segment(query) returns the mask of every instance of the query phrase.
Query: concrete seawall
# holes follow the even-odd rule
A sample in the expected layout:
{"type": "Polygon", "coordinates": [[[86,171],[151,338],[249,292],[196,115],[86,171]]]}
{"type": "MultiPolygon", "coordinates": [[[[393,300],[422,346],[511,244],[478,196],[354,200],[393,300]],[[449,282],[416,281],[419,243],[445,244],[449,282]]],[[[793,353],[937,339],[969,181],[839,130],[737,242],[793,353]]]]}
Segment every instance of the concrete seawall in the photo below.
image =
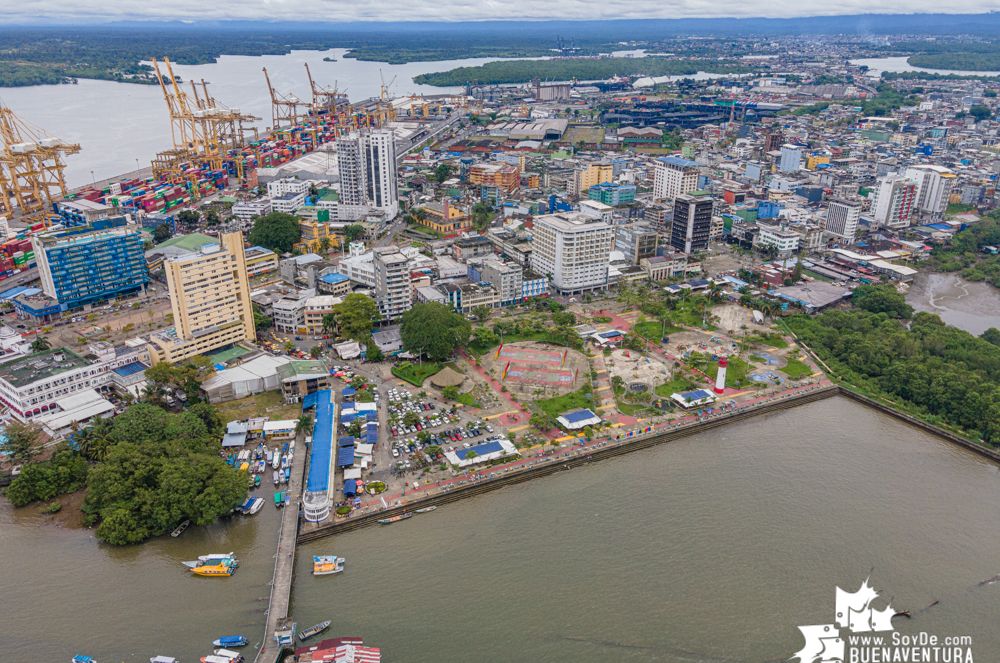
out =
{"type": "Polygon", "coordinates": [[[424,507],[442,505],[589,463],[647,448],[764,414],[782,411],[807,403],[823,400],[841,394],[839,386],[831,385],[816,390],[794,395],[745,410],[713,417],[706,420],[672,429],[653,432],[619,441],[608,446],[565,458],[552,461],[473,484],[459,487],[398,506],[354,518],[334,522],[299,534],[298,543],[304,543],[376,524],[378,520],[424,507]]]}

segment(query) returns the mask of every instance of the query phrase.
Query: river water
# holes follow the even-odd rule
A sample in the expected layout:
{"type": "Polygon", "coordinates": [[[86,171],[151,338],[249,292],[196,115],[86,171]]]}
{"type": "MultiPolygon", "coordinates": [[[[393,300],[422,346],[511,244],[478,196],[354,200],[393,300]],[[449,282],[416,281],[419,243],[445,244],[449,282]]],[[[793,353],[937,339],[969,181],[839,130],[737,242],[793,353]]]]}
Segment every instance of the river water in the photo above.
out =
{"type": "MultiPolygon", "coordinates": [[[[941,604],[896,624],[900,631],[972,636],[977,662],[1000,659],[1000,634],[994,624],[1000,609],[1000,584],[977,587],[978,582],[999,573],[1000,470],[984,459],[847,400],[836,398],[756,419],[453,504],[389,527],[367,528],[300,548],[293,598],[294,616],[302,626],[332,618],[331,635],[357,635],[382,647],[388,662],[485,661],[730,663],[784,661],[802,646],[796,625],[832,623],[835,585],[854,592],[868,573],[897,609],[917,610],[939,599],[941,604]],[[339,576],[317,578],[310,575],[310,555],[331,552],[347,557],[347,571],[339,576]]],[[[4,661],[68,660],[73,652],[89,653],[102,662],[143,661],[159,652],[189,663],[208,651],[211,638],[228,632],[259,638],[276,537],[277,513],[269,503],[260,514],[123,550],[97,545],[90,532],[43,527],[29,513],[0,509],[0,595],[5,599],[0,631],[4,661]],[[243,564],[232,580],[188,577],[179,563],[198,554],[236,550],[243,564]]]]}
{"type": "MultiPolygon", "coordinates": [[[[160,87],[81,79],[77,85],[55,85],[0,89],[0,101],[14,110],[21,118],[50,135],[81,143],[82,153],[67,158],[66,176],[70,186],[79,186],[147,166],[155,153],[171,146],[167,111],[160,87]]],[[[249,56],[222,56],[215,64],[174,66],[174,72],[186,81],[206,79],[209,90],[218,102],[263,118],[257,125],[262,128],[271,124],[270,101],[262,71],[266,65],[276,91],[284,95],[291,93],[306,102],[311,98],[304,63],[308,63],[317,84],[345,91],[353,101],[378,96],[383,76],[393,95],[450,93],[461,89],[416,85],[412,79],[419,74],[448,70],[462,66],[477,66],[497,58],[476,58],[431,62],[417,62],[397,65],[344,58],[345,48],[326,51],[294,51],[285,55],[249,56]],[[324,62],[323,57],[333,57],[337,62],[324,62]]]]}
{"type": "Polygon", "coordinates": [[[906,301],[916,309],[937,314],[946,323],[977,335],[981,334],[990,327],[1000,328],[1000,290],[985,282],[969,282],[956,273],[929,273],[921,272],[915,277],[907,294],[906,301]]]}
{"type": "Polygon", "coordinates": [[[890,72],[895,73],[915,71],[942,74],[1000,76],[1000,72],[990,71],[980,71],[933,69],[913,66],[908,63],[908,56],[898,56],[896,57],[866,58],[850,60],[851,64],[857,66],[868,66],[869,70],[867,75],[874,78],[879,78],[882,72],[890,72]]]}

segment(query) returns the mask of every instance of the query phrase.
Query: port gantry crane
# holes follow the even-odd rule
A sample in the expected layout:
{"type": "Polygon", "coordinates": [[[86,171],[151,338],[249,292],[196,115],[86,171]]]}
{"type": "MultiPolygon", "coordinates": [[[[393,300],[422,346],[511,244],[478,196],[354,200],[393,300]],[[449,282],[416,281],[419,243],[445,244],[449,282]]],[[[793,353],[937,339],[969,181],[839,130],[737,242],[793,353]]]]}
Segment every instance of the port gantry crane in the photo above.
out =
{"type": "MultiPolygon", "coordinates": [[[[220,169],[230,157],[227,152],[244,147],[248,135],[257,138],[256,128],[244,126],[260,119],[254,116],[221,106],[208,92],[208,82],[200,81],[201,93],[195,82],[191,81],[191,97],[183,90],[173,72],[170,59],[164,56],[163,61],[165,76],[156,58],[151,58],[157,80],[163,93],[168,110],[174,147],[157,154],[152,163],[153,175],[159,179],[179,183],[189,179],[185,169],[192,164],[204,164],[213,169],[220,169]]],[[[242,178],[242,158],[236,158],[237,177],[242,178]]],[[[197,196],[197,186],[192,186],[192,195],[197,196]]]]}
{"type": "Polygon", "coordinates": [[[267,68],[263,66],[263,71],[271,100],[272,114],[272,131],[287,129],[300,125],[303,119],[303,115],[299,109],[305,104],[293,94],[283,95],[277,92],[271,82],[267,68]]]}
{"type": "Polygon", "coordinates": [[[19,218],[30,224],[41,222],[48,226],[53,203],[61,199],[67,192],[64,174],[64,156],[80,153],[80,145],[49,136],[24,122],[8,107],[0,106],[0,217],[14,217],[16,211],[19,218]]]}

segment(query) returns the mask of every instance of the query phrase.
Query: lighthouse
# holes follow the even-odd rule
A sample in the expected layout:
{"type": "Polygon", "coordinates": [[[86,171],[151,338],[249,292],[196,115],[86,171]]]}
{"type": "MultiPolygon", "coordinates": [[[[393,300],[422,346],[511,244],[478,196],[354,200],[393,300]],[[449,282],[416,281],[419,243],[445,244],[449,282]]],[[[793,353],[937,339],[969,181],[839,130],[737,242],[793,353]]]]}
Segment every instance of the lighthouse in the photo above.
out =
{"type": "Polygon", "coordinates": [[[720,357],[718,364],[718,368],[716,382],[714,391],[718,394],[724,393],[728,361],[727,357],[720,357]]]}

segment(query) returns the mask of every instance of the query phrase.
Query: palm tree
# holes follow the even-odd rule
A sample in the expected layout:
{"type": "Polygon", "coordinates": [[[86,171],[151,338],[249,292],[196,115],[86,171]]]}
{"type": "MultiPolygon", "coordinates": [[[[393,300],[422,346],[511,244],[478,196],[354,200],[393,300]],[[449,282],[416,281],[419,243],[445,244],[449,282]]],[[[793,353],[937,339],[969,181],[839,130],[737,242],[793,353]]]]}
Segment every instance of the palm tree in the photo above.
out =
{"type": "Polygon", "coordinates": [[[30,348],[32,352],[43,352],[50,349],[52,346],[50,342],[46,337],[42,336],[38,336],[31,342],[30,348]]]}
{"type": "Polygon", "coordinates": [[[312,432],[313,428],[313,419],[311,415],[305,414],[298,418],[296,425],[296,432],[308,434],[312,432]]]}

